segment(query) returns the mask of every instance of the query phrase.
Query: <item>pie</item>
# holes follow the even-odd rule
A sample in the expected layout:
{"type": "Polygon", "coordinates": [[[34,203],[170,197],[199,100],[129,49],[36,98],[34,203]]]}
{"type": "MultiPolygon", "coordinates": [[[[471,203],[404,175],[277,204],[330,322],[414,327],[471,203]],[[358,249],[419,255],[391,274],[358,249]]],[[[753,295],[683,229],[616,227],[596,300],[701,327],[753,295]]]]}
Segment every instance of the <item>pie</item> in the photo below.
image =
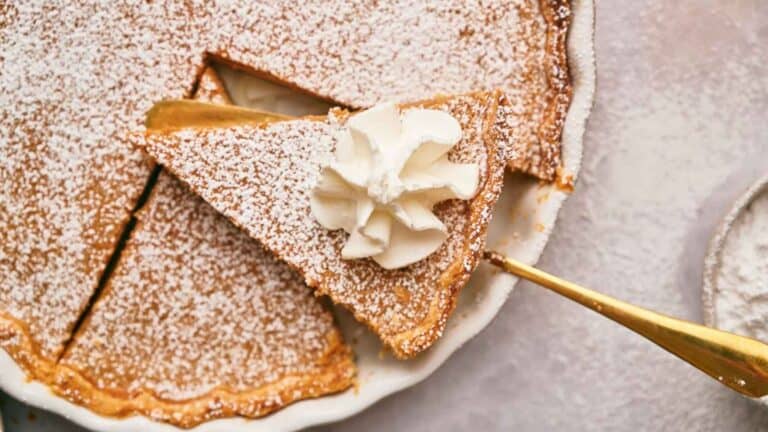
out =
{"type": "MultiPolygon", "coordinates": [[[[501,88],[493,131],[502,162],[548,181],[557,178],[560,166],[560,135],[571,95],[564,42],[570,21],[570,4],[565,0],[527,0],[467,1],[459,5],[419,0],[389,2],[308,1],[297,9],[294,2],[239,2],[190,4],[169,2],[113,3],[100,5],[11,3],[0,4],[0,234],[0,345],[33,380],[56,386],[57,392],[92,409],[110,404],[106,397],[93,392],[90,402],[69,391],[60,374],[63,367],[77,369],[89,363],[76,357],[78,344],[96,343],[89,337],[108,330],[92,328],[99,322],[91,313],[106,313],[120,284],[110,279],[121,275],[119,266],[111,273],[109,264],[141,256],[130,248],[123,258],[120,239],[139,239],[131,230],[135,214],[146,218],[150,213],[140,204],[159,205],[169,197],[151,190],[156,174],[154,162],[125,143],[128,132],[142,129],[145,114],[158,100],[192,98],[209,63],[224,63],[350,109],[366,108],[383,101],[407,102],[501,88]]],[[[147,384],[149,378],[136,375],[115,380],[104,378],[104,388],[131,382],[147,384]]],[[[260,413],[234,409],[219,415],[260,413]]],[[[160,418],[182,424],[167,411],[160,418]]],[[[164,173],[154,186],[169,184],[164,173]]],[[[138,228],[150,229],[153,222],[146,220],[138,228]]],[[[129,408],[141,413],[148,406],[129,408]]]]}

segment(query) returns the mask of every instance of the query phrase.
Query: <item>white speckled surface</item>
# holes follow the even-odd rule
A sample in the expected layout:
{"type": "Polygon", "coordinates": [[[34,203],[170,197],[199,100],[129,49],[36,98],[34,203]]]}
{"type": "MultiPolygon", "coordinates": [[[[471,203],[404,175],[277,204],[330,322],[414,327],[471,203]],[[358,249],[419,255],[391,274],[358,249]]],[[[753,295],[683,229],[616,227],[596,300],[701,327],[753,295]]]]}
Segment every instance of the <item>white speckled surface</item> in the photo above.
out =
{"type": "MultiPolygon", "coordinates": [[[[585,141],[584,163],[576,193],[566,204],[540,267],[627,300],[685,318],[701,320],[700,297],[701,275],[706,246],[718,222],[741,191],[768,169],[768,62],[768,2],[757,0],[708,1],[688,0],[675,2],[655,1],[598,2],[597,9],[596,50],[599,76],[596,103],[585,141]]],[[[521,284],[492,325],[453,356],[440,370],[420,385],[381,402],[363,414],[320,430],[336,431],[377,430],[582,430],[768,430],[768,411],[732,393],[639,337],[584,309],[530,284],[521,284]]],[[[0,399],[7,431],[81,431],[56,417],[30,410],[2,395],[0,399]]]]}

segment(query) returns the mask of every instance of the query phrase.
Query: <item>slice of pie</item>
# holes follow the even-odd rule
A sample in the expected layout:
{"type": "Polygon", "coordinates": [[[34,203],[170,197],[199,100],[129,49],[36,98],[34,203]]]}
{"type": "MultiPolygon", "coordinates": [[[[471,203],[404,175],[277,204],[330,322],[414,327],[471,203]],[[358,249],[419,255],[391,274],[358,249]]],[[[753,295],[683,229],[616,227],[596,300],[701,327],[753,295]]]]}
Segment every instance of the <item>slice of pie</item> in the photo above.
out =
{"type": "Polygon", "coordinates": [[[159,130],[133,136],[133,141],[188,184],[192,190],[303,275],[308,285],[350,310],[358,320],[370,326],[397,357],[408,358],[426,349],[440,336],[459,293],[477,264],[485,243],[485,234],[493,206],[500,192],[504,164],[499,155],[494,127],[500,92],[481,93],[449,97],[401,107],[404,113],[418,107],[446,112],[458,120],[462,130],[461,139],[448,155],[451,162],[476,163],[480,169],[479,192],[469,201],[452,200],[439,203],[434,212],[447,228],[448,238],[437,251],[424,259],[401,269],[386,270],[371,260],[344,260],[341,253],[347,236],[342,230],[329,231],[320,225],[310,212],[310,191],[317,184],[323,164],[327,162],[336,145],[336,134],[350,116],[342,110],[332,111],[328,116],[274,122],[270,124],[159,130]]]}
{"type": "MultiPolygon", "coordinates": [[[[237,415],[252,417],[263,416],[297,400],[342,391],[353,384],[355,370],[350,349],[346,346],[330,312],[296,274],[167,173],[161,172],[148,200],[137,215],[137,222],[103,291],[59,363],[54,380],[54,391],[101,414],[120,417],[138,413],[163,421],[186,427],[214,418],[237,415]]],[[[198,88],[198,97],[221,102],[228,100],[211,69],[207,69],[198,88]]]]}

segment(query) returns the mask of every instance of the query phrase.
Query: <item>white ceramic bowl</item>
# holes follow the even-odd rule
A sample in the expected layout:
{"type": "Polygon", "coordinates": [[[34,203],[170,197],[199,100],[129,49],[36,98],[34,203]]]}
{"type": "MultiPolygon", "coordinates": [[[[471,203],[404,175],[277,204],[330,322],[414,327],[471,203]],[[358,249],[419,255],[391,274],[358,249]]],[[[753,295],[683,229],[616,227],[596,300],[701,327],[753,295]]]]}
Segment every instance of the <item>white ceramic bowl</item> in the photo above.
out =
{"type": "Polygon", "coordinates": [[[721,266],[721,255],[727,238],[736,221],[744,210],[748,207],[757,196],[768,191],[768,176],[764,176],[753,184],[736,200],[727,214],[720,223],[713,237],[710,242],[705,260],[702,296],[702,303],[704,320],[707,325],[713,327],[718,327],[716,294],[718,289],[717,280],[721,266]]]}
{"type": "MultiPolygon", "coordinates": [[[[718,304],[718,297],[727,287],[717,285],[721,274],[722,258],[727,240],[734,227],[742,214],[758,196],[768,192],[768,174],[753,184],[745,193],[738,198],[720,224],[710,243],[705,260],[702,295],[702,303],[704,320],[706,325],[756,338],[765,340],[765,331],[756,332],[745,330],[750,328],[749,320],[755,318],[745,313],[742,321],[740,316],[737,323],[732,321],[727,324],[718,321],[718,315],[724,311],[725,306],[718,304]],[[741,328],[732,328],[733,324],[741,328]]],[[[744,301],[730,306],[730,310],[749,310],[752,299],[735,296],[744,301]],[[743,304],[743,308],[739,306],[743,304]]],[[[768,407],[768,397],[759,399],[751,399],[768,407]]]]}
{"type": "MultiPolygon", "coordinates": [[[[193,429],[197,432],[228,432],[287,431],[339,420],[360,412],[382,398],[416,384],[431,374],[455,351],[485,327],[496,315],[517,282],[517,278],[498,272],[484,264],[478,270],[462,293],[461,298],[441,340],[428,351],[415,360],[404,362],[380,356],[381,348],[376,339],[342,312],[340,318],[347,340],[356,340],[354,347],[358,361],[360,383],[359,389],[332,396],[299,402],[265,418],[254,420],[235,418],[207,422],[193,429]]],[[[562,204],[568,195],[552,185],[541,185],[535,180],[522,175],[507,175],[504,190],[489,231],[489,247],[531,264],[537,261],[550,235],[562,204]]],[[[582,152],[582,141],[586,120],[592,107],[595,84],[595,69],[593,43],[594,25],[594,6],[592,0],[574,0],[572,4],[574,16],[568,39],[568,53],[574,88],[573,100],[567,117],[562,140],[564,166],[575,178],[579,170],[582,152]]],[[[22,372],[4,351],[0,350],[0,386],[11,395],[27,403],[58,413],[79,424],[97,430],[158,432],[179,431],[175,427],[155,422],[140,416],[123,419],[113,419],[102,417],[53,395],[46,387],[37,382],[28,382],[22,372]]],[[[248,87],[258,84],[245,82],[227,82],[228,89],[248,93],[248,87]]],[[[249,94],[233,94],[233,100],[247,98],[249,94]]]]}

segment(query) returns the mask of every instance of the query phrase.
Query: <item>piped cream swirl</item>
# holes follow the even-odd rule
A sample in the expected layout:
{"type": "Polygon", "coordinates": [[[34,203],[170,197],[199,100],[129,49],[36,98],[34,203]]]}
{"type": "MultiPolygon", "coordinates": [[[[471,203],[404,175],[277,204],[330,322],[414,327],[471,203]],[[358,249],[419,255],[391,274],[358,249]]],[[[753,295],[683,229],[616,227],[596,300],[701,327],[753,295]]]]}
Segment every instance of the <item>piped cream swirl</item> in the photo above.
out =
{"type": "Polygon", "coordinates": [[[423,259],[438,249],[447,237],[447,228],[432,212],[434,205],[448,199],[470,199],[476,194],[479,182],[479,167],[475,164],[460,164],[449,162],[447,155],[451,148],[460,141],[462,134],[460,123],[449,114],[441,111],[425,109],[410,109],[401,114],[395,104],[382,104],[350,117],[338,136],[334,161],[322,169],[321,177],[311,193],[311,211],[319,223],[327,229],[342,229],[351,235],[342,250],[342,259],[355,259],[369,257],[386,269],[400,268],[423,259]]]}

